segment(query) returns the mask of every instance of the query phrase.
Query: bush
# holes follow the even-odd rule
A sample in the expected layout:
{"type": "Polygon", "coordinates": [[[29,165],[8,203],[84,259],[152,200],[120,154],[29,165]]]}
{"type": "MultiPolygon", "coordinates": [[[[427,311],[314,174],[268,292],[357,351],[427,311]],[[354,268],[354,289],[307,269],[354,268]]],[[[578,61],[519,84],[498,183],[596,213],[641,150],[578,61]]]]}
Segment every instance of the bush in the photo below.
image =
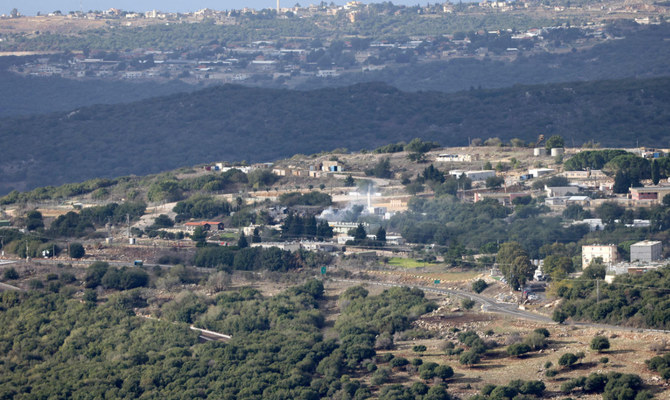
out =
{"type": "Polygon", "coordinates": [[[17,271],[13,268],[7,268],[9,269],[5,270],[3,276],[5,280],[14,280],[19,279],[19,275],[17,271]]]}
{"type": "Polygon", "coordinates": [[[599,362],[602,364],[607,364],[609,362],[609,358],[607,357],[604,357],[600,358],[599,362]]]}
{"type": "Polygon", "coordinates": [[[82,244],[75,242],[69,245],[69,255],[70,257],[75,259],[79,259],[85,256],[85,250],[82,244]]]}
{"type": "Polygon", "coordinates": [[[409,362],[406,358],[400,357],[394,357],[390,362],[390,366],[394,368],[398,368],[403,367],[409,364],[409,362]]]}
{"type": "Polygon", "coordinates": [[[517,343],[509,346],[508,346],[507,350],[507,354],[511,356],[514,356],[519,357],[531,351],[531,347],[528,345],[524,343],[517,343]]]}
{"type": "Polygon", "coordinates": [[[595,350],[600,353],[602,351],[610,348],[610,344],[608,339],[606,337],[602,336],[595,336],[592,340],[590,344],[590,349],[595,350]]]}
{"type": "Polygon", "coordinates": [[[571,367],[573,364],[577,362],[578,358],[575,354],[569,353],[565,353],[559,358],[558,363],[561,366],[567,367],[571,367]]]}
{"type": "Polygon", "coordinates": [[[459,361],[460,364],[469,366],[477,364],[481,361],[481,359],[478,353],[472,350],[469,351],[464,353],[460,356],[459,361]]]}
{"type": "Polygon", "coordinates": [[[536,328],[533,332],[539,333],[543,335],[545,338],[550,336],[550,332],[545,328],[536,328]]]}
{"type": "Polygon", "coordinates": [[[472,290],[477,293],[480,293],[485,290],[488,286],[488,285],[484,280],[480,279],[477,280],[472,283],[472,290]]]}
{"type": "Polygon", "coordinates": [[[474,307],[475,303],[475,301],[471,299],[464,299],[461,301],[461,305],[463,309],[468,310],[472,309],[474,307]]]}
{"type": "Polygon", "coordinates": [[[554,369],[549,369],[545,372],[545,376],[551,378],[556,376],[557,374],[558,376],[558,371],[554,369]]]}
{"type": "Polygon", "coordinates": [[[449,366],[445,365],[440,365],[434,369],[435,373],[438,378],[445,379],[451,378],[454,374],[454,373],[453,369],[449,366]]]}
{"type": "Polygon", "coordinates": [[[428,349],[427,348],[425,345],[416,345],[411,349],[415,352],[420,352],[418,353],[424,352],[428,349]]]}

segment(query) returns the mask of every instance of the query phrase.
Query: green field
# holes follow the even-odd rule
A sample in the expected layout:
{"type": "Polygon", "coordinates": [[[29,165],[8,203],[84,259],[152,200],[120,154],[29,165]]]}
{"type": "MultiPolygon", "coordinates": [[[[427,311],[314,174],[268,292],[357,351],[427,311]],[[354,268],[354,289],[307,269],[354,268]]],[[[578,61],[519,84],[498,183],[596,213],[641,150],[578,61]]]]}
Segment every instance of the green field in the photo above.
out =
{"type": "Polygon", "coordinates": [[[406,258],[394,257],[389,259],[387,263],[388,265],[401,267],[406,268],[414,268],[430,266],[436,265],[437,264],[406,258]]]}

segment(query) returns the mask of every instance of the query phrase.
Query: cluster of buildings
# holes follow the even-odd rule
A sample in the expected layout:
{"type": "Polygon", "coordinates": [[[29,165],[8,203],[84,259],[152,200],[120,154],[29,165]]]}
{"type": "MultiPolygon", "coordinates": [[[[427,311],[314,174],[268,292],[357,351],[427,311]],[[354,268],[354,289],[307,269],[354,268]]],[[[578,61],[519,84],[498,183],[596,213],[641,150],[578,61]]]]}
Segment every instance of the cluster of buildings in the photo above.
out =
{"type": "Polygon", "coordinates": [[[620,258],[617,246],[613,244],[603,245],[588,245],[582,246],[582,268],[586,268],[595,260],[597,260],[607,267],[606,281],[611,282],[616,275],[631,273],[642,273],[649,270],[659,268],[667,264],[667,260],[663,260],[663,247],[661,241],[656,241],[646,240],[635,243],[630,246],[630,256],[629,260],[623,260],[620,258]]]}
{"type": "MultiPolygon", "coordinates": [[[[288,85],[312,78],[329,79],[346,73],[375,71],[398,63],[398,54],[403,53],[417,62],[427,62],[465,57],[510,59],[516,57],[522,48],[525,53],[553,51],[554,41],[544,38],[550,32],[563,27],[534,28],[519,32],[492,30],[475,32],[476,37],[449,35],[411,37],[400,41],[375,39],[355,43],[345,39],[341,51],[342,57],[330,55],[329,62],[319,56],[330,51],[330,40],[316,41],[311,38],[285,38],[220,44],[212,43],[195,45],[191,48],[167,49],[149,48],[115,52],[105,49],[93,49],[85,54],[74,52],[71,58],[46,57],[12,68],[13,73],[35,76],[58,76],[75,79],[93,78],[161,81],[179,79],[189,82],[231,83],[273,81],[288,85]],[[499,37],[509,38],[515,46],[500,50],[492,45],[499,37]]],[[[276,11],[247,9],[223,11],[205,9],[192,13],[167,13],[154,10],[142,13],[111,9],[106,11],[74,12],[64,15],[57,11],[41,18],[101,19],[123,21],[122,26],[141,26],[159,22],[165,24],[198,23],[206,20],[218,25],[239,26],[241,18],[268,17],[268,13],[277,18],[339,18],[344,15],[353,23],[372,13],[388,13],[396,15],[410,12],[416,14],[453,13],[455,5],[446,2],[443,6],[412,7],[392,6],[386,10],[355,2],[350,2],[343,6],[329,5],[284,8],[278,7],[276,11]]],[[[583,34],[574,45],[590,46],[613,38],[605,31],[604,25],[588,24],[582,27],[583,34]]],[[[516,8],[528,8],[528,4],[521,2],[486,2],[469,4],[464,10],[492,12],[502,12],[516,8]]]]}

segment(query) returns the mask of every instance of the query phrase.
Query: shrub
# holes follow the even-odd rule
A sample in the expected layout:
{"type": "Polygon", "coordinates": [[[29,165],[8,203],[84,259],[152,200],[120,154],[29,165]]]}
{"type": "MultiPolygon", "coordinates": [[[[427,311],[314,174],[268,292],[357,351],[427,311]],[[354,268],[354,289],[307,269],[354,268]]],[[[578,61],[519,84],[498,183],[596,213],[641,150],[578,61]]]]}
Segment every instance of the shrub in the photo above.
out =
{"type": "Polygon", "coordinates": [[[461,301],[461,305],[465,310],[469,310],[473,308],[475,304],[475,301],[471,299],[464,299],[461,301]]]}
{"type": "Polygon", "coordinates": [[[524,343],[517,343],[509,346],[508,346],[507,350],[507,354],[511,356],[515,356],[519,357],[531,351],[531,347],[528,345],[524,343]]]}
{"type": "Polygon", "coordinates": [[[390,366],[394,368],[404,367],[405,366],[409,364],[409,362],[406,358],[400,357],[394,357],[390,362],[390,366]]]}
{"type": "Polygon", "coordinates": [[[427,349],[428,348],[424,345],[416,345],[411,349],[415,352],[419,352],[417,353],[425,352],[427,349]]]}
{"type": "Polygon", "coordinates": [[[570,367],[575,363],[577,362],[578,358],[575,354],[569,353],[565,353],[559,358],[558,363],[561,366],[570,367]]]}
{"type": "Polygon", "coordinates": [[[19,279],[19,275],[17,271],[13,268],[7,268],[9,269],[5,270],[3,275],[5,280],[14,280],[19,279]]]}
{"type": "Polygon", "coordinates": [[[78,243],[74,242],[76,243],[71,243],[69,247],[69,256],[72,258],[79,259],[85,256],[85,250],[82,244],[78,243]]]}
{"type": "Polygon", "coordinates": [[[391,361],[394,357],[395,356],[391,353],[384,353],[376,356],[376,359],[378,363],[387,363],[391,361]]]}
{"type": "Polygon", "coordinates": [[[478,353],[472,350],[469,351],[464,353],[460,356],[459,361],[460,364],[469,366],[477,364],[481,361],[481,359],[478,353]]]}
{"type": "Polygon", "coordinates": [[[545,328],[536,328],[533,332],[542,334],[545,338],[550,336],[550,332],[545,328]]]}
{"type": "Polygon", "coordinates": [[[438,378],[445,379],[451,378],[454,374],[454,373],[453,369],[449,366],[445,365],[440,365],[434,369],[435,373],[438,378]]]}
{"type": "Polygon", "coordinates": [[[602,351],[610,348],[610,344],[608,339],[606,337],[602,336],[595,336],[592,340],[590,344],[590,349],[595,350],[600,353],[602,351]]]}
{"type": "Polygon", "coordinates": [[[545,372],[545,376],[550,378],[555,377],[558,373],[558,371],[554,369],[549,369],[545,372]]]}
{"type": "Polygon", "coordinates": [[[472,290],[477,293],[480,293],[485,290],[488,286],[488,285],[484,280],[480,279],[478,279],[472,283],[472,290]]]}

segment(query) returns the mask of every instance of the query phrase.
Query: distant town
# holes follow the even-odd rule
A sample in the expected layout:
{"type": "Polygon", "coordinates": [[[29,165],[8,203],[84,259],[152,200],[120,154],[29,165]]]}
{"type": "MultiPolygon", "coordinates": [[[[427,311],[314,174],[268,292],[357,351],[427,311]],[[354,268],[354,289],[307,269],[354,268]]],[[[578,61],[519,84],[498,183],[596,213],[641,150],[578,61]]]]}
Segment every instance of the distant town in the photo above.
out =
{"type": "MultiPolygon", "coordinates": [[[[415,36],[348,36],[327,38],[279,36],[275,39],[202,44],[198,43],[186,48],[130,48],[115,50],[101,48],[69,49],[65,51],[34,51],[5,54],[45,54],[23,64],[13,66],[10,71],[26,76],[58,76],[70,79],[146,80],[163,81],[179,79],[189,83],[271,83],[275,85],[292,87],[311,79],[329,79],[352,73],[366,73],[396,66],[464,58],[512,61],[521,56],[546,53],[562,53],[591,47],[602,42],[618,39],[615,35],[606,31],[604,17],[614,18],[618,15],[633,16],[637,24],[659,24],[664,18],[665,8],[657,5],[620,3],[600,6],[549,6],[533,2],[488,2],[460,4],[447,3],[418,7],[391,6],[390,10],[353,1],[341,6],[326,4],[262,10],[247,9],[227,11],[205,9],[192,13],[182,14],[157,11],[137,12],[112,9],[104,11],[54,11],[35,17],[22,17],[18,11],[2,16],[2,21],[30,18],[39,24],[85,21],[105,21],[107,27],[120,29],[162,24],[209,24],[233,27],[239,26],[241,18],[311,20],[319,27],[325,27],[338,21],[350,24],[375,23],[371,19],[384,15],[420,14],[426,18],[443,18],[453,15],[499,16],[519,12],[541,15],[545,13],[556,21],[568,20],[554,25],[515,29],[478,30],[415,36]],[[570,15],[584,13],[579,25],[569,25],[570,15]]],[[[10,42],[18,40],[15,34],[0,34],[0,45],[11,48],[10,42]]],[[[21,40],[51,33],[35,31],[23,35],[21,40]]]]}

